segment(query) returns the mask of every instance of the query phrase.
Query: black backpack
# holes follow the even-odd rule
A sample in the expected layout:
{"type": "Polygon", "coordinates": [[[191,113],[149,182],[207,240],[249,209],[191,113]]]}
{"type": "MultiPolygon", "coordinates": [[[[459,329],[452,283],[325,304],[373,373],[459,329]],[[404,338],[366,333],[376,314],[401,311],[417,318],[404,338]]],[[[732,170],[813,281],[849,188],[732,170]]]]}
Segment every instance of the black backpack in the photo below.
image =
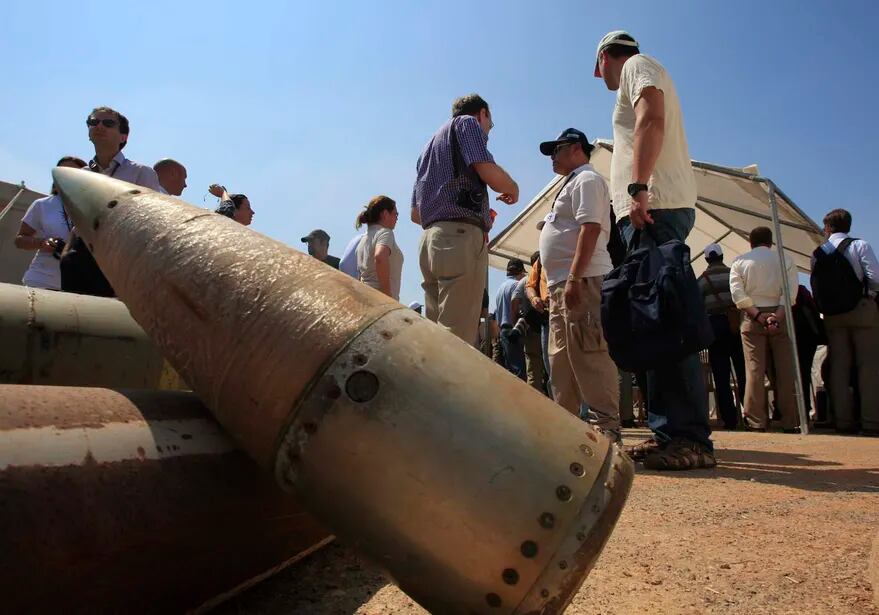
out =
{"type": "Polygon", "coordinates": [[[611,259],[613,267],[618,267],[622,264],[627,252],[626,246],[622,239],[619,229],[616,223],[616,219],[612,204],[611,203],[610,214],[610,228],[609,239],[607,245],[607,249],[611,259]]]}
{"type": "Polygon", "coordinates": [[[826,315],[838,315],[853,310],[861,299],[867,294],[867,278],[859,280],[845,255],[846,251],[854,239],[846,237],[829,255],[824,251],[823,246],[819,246],[813,253],[814,261],[811,272],[810,281],[814,298],[820,311],[826,315]]]}
{"type": "MultiPolygon", "coordinates": [[[[655,248],[641,248],[628,254],[621,265],[610,272],[602,284],[601,311],[602,327],[611,357],[620,369],[630,372],[654,369],[677,361],[688,355],[705,348],[713,341],[713,335],[696,277],[690,264],[690,251],[685,243],[673,239],[655,248]]],[[[632,245],[637,245],[639,234],[636,230],[632,245]]]]}

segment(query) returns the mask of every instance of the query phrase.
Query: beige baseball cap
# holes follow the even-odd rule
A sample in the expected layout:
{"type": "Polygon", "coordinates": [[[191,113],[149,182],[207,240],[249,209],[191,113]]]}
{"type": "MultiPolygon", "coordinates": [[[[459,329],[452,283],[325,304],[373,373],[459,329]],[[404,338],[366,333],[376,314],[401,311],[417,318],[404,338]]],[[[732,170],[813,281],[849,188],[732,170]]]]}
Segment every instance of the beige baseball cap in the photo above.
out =
{"type": "Polygon", "coordinates": [[[639,47],[639,43],[635,40],[633,36],[627,32],[622,30],[617,30],[608,33],[602,38],[597,47],[596,52],[596,59],[594,77],[601,77],[598,64],[600,53],[609,46],[615,44],[633,47],[639,47]],[[633,40],[629,40],[620,37],[626,37],[633,40]]]}

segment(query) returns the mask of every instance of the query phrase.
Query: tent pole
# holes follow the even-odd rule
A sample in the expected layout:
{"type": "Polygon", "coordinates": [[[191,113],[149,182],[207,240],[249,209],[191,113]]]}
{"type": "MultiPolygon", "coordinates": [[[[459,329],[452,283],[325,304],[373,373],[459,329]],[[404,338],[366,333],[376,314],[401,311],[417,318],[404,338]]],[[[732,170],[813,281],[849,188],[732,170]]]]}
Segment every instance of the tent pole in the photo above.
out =
{"type": "Polygon", "coordinates": [[[774,182],[766,178],[767,186],[778,255],[781,268],[781,276],[783,288],[783,296],[785,312],[785,323],[788,335],[791,341],[793,357],[795,392],[795,398],[800,419],[800,429],[802,434],[809,434],[808,416],[806,412],[797,343],[794,326],[792,310],[792,295],[787,273],[783,243],[777,205],[774,182]]]}
{"type": "Polygon", "coordinates": [[[25,183],[22,180],[20,187],[18,191],[15,195],[0,212],[0,221],[11,211],[16,202],[26,189],[25,183]]]}
{"type": "MultiPolygon", "coordinates": [[[[718,243],[733,233],[733,230],[729,230],[719,237],[715,239],[713,239],[711,243],[718,243]]],[[[690,263],[691,264],[697,260],[703,255],[700,253],[695,256],[691,258],[690,263]]]]}

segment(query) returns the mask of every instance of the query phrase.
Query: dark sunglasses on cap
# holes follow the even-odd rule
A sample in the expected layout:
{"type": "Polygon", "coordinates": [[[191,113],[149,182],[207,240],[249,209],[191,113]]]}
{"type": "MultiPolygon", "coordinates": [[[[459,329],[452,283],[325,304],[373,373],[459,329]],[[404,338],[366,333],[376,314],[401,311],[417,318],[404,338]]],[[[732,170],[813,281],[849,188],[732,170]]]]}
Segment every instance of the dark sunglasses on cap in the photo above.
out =
{"type": "Polygon", "coordinates": [[[89,127],[94,127],[101,123],[104,127],[111,128],[118,126],[118,121],[115,119],[100,119],[89,117],[86,122],[89,127]]]}

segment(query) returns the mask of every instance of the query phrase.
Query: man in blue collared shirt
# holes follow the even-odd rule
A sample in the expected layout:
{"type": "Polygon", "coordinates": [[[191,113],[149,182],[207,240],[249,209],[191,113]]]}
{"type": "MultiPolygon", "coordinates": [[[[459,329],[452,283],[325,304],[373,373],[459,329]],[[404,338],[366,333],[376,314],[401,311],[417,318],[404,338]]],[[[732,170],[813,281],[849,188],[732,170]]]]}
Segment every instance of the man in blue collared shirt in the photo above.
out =
{"type": "Polygon", "coordinates": [[[507,369],[521,379],[525,379],[525,365],[524,342],[521,332],[514,329],[519,317],[519,313],[513,310],[513,295],[520,281],[525,275],[525,267],[522,260],[514,258],[509,260],[506,269],[507,278],[498,289],[495,299],[495,317],[500,329],[500,340],[507,369]]]}
{"type": "Polygon", "coordinates": [[[518,201],[518,185],[496,162],[486,147],[489,132],[493,126],[488,105],[480,96],[474,94],[457,99],[453,104],[452,118],[441,127],[426,145],[417,161],[417,177],[413,190],[411,205],[411,220],[424,228],[419,249],[427,318],[445,327],[467,343],[476,344],[480,310],[480,301],[486,282],[487,261],[486,234],[492,225],[486,185],[499,193],[497,199],[511,205],[518,201]]]}
{"type": "MultiPolygon", "coordinates": [[[[864,296],[852,310],[840,314],[826,315],[824,320],[828,339],[828,353],[830,364],[829,391],[838,431],[849,432],[857,430],[857,420],[848,391],[851,380],[852,367],[856,368],[860,407],[860,419],[862,434],[879,436],[879,348],[879,307],[876,302],[876,296],[879,289],[879,263],[871,246],[861,239],[853,239],[845,250],[844,254],[855,275],[864,285],[864,296]]],[[[848,237],[852,222],[851,214],[843,209],[835,209],[827,214],[823,220],[826,242],[821,246],[825,253],[830,254],[848,237]]]]}

